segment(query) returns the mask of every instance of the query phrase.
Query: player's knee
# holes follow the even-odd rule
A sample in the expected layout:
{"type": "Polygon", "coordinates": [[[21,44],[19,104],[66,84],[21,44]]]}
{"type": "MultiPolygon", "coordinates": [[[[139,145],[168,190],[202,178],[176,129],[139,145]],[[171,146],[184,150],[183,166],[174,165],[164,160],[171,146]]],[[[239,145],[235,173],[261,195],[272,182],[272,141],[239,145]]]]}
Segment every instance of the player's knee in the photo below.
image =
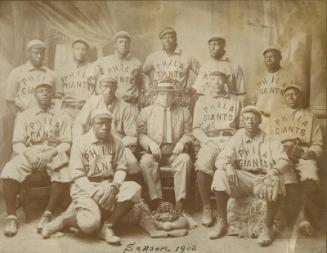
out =
{"type": "Polygon", "coordinates": [[[154,161],[153,156],[150,154],[144,154],[141,158],[140,162],[140,166],[142,170],[146,170],[150,169],[154,167],[153,165],[154,161]]]}
{"type": "Polygon", "coordinates": [[[124,191],[129,194],[129,199],[133,201],[134,202],[139,202],[141,199],[142,189],[140,185],[135,182],[131,181],[126,182],[123,184],[126,184],[127,191],[124,191]]]}
{"type": "Polygon", "coordinates": [[[85,234],[90,234],[94,232],[100,228],[100,224],[101,220],[100,215],[96,214],[86,210],[82,210],[78,212],[77,213],[76,217],[77,223],[82,232],[87,233],[85,234]]]}
{"type": "Polygon", "coordinates": [[[136,174],[140,172],[140,168],[137,160],[134,156],[134,155],[132,156],[127,156],[127,166],[128,174],[136,174]]]}

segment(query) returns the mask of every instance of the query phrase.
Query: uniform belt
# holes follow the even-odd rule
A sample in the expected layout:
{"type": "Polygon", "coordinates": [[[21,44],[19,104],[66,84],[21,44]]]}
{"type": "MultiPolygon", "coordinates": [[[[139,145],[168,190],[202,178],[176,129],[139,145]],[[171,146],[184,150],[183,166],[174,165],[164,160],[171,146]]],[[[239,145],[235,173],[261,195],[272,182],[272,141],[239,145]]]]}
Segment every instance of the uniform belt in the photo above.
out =
{"type": "Polygon", "coordinates": [[[234,130],[217,130],[207,133],[207,136],[210,137],[226,136],[231,136],[229,137],[233,136],[233,134],[234,130]]]}
{"type": "Polygon", "coordinates": [[[253,170],[254,171],[249,170],[248,172],[252,173],[250,174],[259,175],[263,175],[267,174],[265,171],[261,170],[255,170],[257,171],[253,170]]]}
{"type": "Polygon", "coordinates": [[[138,98],[128,97],[130,98],[126,97],[128,98],[124,98],[123,100],[128,103],[133,104],[137,104],[138,102],[138,98]]]}
{"type": "Polygon", "coordinates": [[[112,176],[109,176],[105,177],[95,177],[89,178],[90,183],[91,182],[95,182],[97,183],[108,180],[112,180],[112,176]]]}
{"type": "Polygon", "coordinates": [[[78,110],[82,109],[83,105],[84,105],[85,101],[81,101],[77,102],[63,102],[64,107],[69,108],[78,109],[78,110]]]}

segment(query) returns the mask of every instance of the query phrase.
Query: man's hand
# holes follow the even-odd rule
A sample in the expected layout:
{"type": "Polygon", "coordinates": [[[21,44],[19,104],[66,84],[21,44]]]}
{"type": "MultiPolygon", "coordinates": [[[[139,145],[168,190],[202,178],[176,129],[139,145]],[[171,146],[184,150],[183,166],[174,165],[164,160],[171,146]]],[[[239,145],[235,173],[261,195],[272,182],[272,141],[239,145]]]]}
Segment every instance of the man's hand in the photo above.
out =
{"type": "Polygon", "coordinates": [[[39,158],[31,149],[27,149],[24,153],[24,155],[26,158],[28,162],[29,162],[33,169],[38,169],[39,158]]]}
{"type": "Polygon", "coordinates": [[[173,155],[178,155],[182,153],[184,149],[184,143],[180,142],[177,142],[175,146],[173,151],[173,155]]]}
{"type": "Polygon", "coordinates": [[[47,164],[51,162],[53,158],[57,153],[56,149],[54,148],[52,149],[51,149],[47,151],[46,151],[39,155],[38,169],[41,170],[46,168],[47,164]]]}
{"type": "Polygon", "coordinates": [[[104,187],[98,187],[96,191],[95,191],[91,197],[96,203],[100,205],[100,200],[104,194],[104,187]]]}
{"type": "Polygon", "coordinates": [[[228,181],[230,185],[230,186],[235,187],[239,186],[238,185],[238,177],[235,169],[231,168],[232,167],[227,167],[226,170],[226,174],[228,181]]]}
{"type": "Polygon", "coordinates": [[[156,158],[161,158],[161,153],[159,145],[154,142],[152,142],[149,144],[149,148],[151,152],[155,157],[156,158]]]}
{"type": "Polygon", "coordinates": [[[104,193],[102,197],[100,198],[99,203],[102,208],[106,210],[111,210],[111,208],[115,205],[116,201],[116,197],[119,191],[119,189],[113,185],[109,185],[109,184],[105,187],[104,188],[104,193]]]}
{"type": "Polygon", "coordinates": [[[301,158],[305,160],[316,160],[317,158],[317,157],[314,151],[307,149],[309,150],[306,150],[303,154],[301,158]]]}

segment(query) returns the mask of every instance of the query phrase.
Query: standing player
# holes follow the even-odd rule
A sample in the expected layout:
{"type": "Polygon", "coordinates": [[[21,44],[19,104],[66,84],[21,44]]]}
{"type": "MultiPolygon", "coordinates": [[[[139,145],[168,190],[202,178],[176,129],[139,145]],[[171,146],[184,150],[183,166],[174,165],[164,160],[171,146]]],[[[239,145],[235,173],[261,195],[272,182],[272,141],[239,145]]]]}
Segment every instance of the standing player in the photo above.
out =
{"type": "Polygon", "coordinates": [[[225,72],[228,76],[227,82],[229,91],[230,93],[240,95],[245,94],[244,79],[243,72],[240,66],[232,62],[229,57],[225,56],[225,51],[226,41],[224,37],[220,35],[213,35],[208,39],[209,52],[211,59],[200,68],[199,73],[193,87],[198,93],[204,93],[208,83],[209,79],[209,74],[214,71],[221,71],[225,72]]]}
{"type": "MultiPolygon", "coordinates": [[[[287,148],[290,159],[293,161],[293,168],[299,176],[300,184],[291,183],[286,185],[287,197],[291,200],[297,200],[302,191],[303,209],[304,218],[301,222],[299,227],[301,232],[310,237],[313,233],[313,225],[317,226],[319,221],[317,219],[320,211],[318,205],[319,181],[317,161],[322,153],[323,141],[322,132],[318,120],[310,110],[302,108],[301,97],[302,93],[300,87],[296,85],[286,85],[284,92],[287,108],[274,114],[269,121],[270,132],[271,136],[283,142],[287,148]]],[[[291,215],[296,218],[295,214],[296,210],[292,209],[291,215]]]]}
{"type": "Polygon", "coordinates": [[[137,183],[125,181],[127,167],[126,163],[124,147],[122,141],[111,134],[111,129],[113,117],[107,109],[97,109],[91,114],[92,128],[73,144],[69,168],[74,182],[71,188],[71,196],[73,201],[68,210],[46,226],[42,234],[45,239],[53,233],[65,228],[70,227],[76,228],[87,234],[97,232],[100,238],[111,244],[120,244],[120,239],[113,231],[115,224],[133,207],[134,203],[139,202],[141,197],[141,188],[137,183]]]}
{"type": "Polygon", "coordinates": [[[114,42],[115,54],[104,57],[98,60],[94,63],[95,67],[94,74],[98,81],[101,75],[109,75],[113,77],[117,82],[117,89],[116,96],[122,99],[126,102],[136,106],[138,102],[139,92],[143,81],[142,78],[142,65],[140,61],[134,57],[130,55],[131,37],[128,32],[124,31],[119,31],[114,36],[114,42]]]}
{"type": "Polygon", "coordinates": [[[155,88],[159,82],[165,79],[169,79],[176,83],[178,87],[183,89],[190,88],[189,80],[189,76],[191,71],[197,76],[200,66],[197,60],[185,53],[182,49],[177,46],[177,38],[176,31],[171,27],[166,27],[160,32],[159,37],[161,40],[162,45],[162,49],[154,52],[147,56],[146,60],[143,66],[143,72],[149,76],[151,76],[152,86],[155,88]]]}
{"type": "Polygon", "coordinates": [[[208,86],[207,93],[199,98],[195,105],[193,124],[193,135],[201,143],[201,148],[198,153],[198,157],[196,162],[197,180],[199,190],[203,206],[203,217],[201,222],[205,226],[211,226],[213,222],[212,210],[210,202],[212,178],[215,170],[215,161],[217,156],[224,146],[226,142],[234,133],[239,127],[239,121],[241,109],[241,103],[237,96],[231,94],[225,89],[228,77],[223,72],[216,71],[209,74],[208,86]]]}
{"type": "Polygon", "coordinates": [[[38,40],[31,40],[27,46],[27,52],[28,62],[12,70],[9,76],[7,81],[6,92],[5,98],[12,113],[15,115],[17,111],[23,111],[35,105],[34,88],[35,84],[46,80],[51,82],[55,86],[55,75],[53,71],[43,65],[45,54],[46,46],[42,41],[38,40]]]}
{"type": "Polygon", "coordinates": [[[282,55],[280,50],[276,48],[271,47],[266,49],[263,53],[265,65],[266,65],[267,71],[264,75],[259,82],[258,86],[258,94],[256,103],[256,107],[261,111],[264,116],[268,116],[271,115],[272,111],[277,111],[281,109],[285,108],[285,100],[283,94],[284,89],[286,85],[291,84],[295,84],[296,80],[295,76],[292,72],[281,67],[280,63],[282,59],[282,55]]]}
{"type": "Polygon", "coordinates": [[[5,231],[5,236],[14,236],[18,229],[16,211],[16,200],[20,190],[20,185],[26,178],[30,174],[38,170],[46,170],[51,179],[51,188],[49,201],[45,211],[37,227],[37,231],[41,232],[44,225],[50,221],[53,212],[61,200],[64,193],[69,190],[70,177],[68,169],[68,157],[66,153],[70,150],[71,136],[71,121],[68,115],[61,111],[54,111],[52,104],[52,99],[54,94],[52,82],[43,81],[33,85],[37,103],[38,104],[17,115],[14,132],[13,141],[13,149],[17,155],[5,165],[2,171],[1,176],[3,184],[3,192],[8,216],[5,231]]]}
{"type": "Polygon", "coordinates": [[[59,70],[58,90],[56,92],[63,96],[62,101],[62,106],[65,111],[74,119],[83,106],[85,102],[89,97],[91,95],[95,93],[95,86],[93,82],[88,81],[88,69],[90,65],[87,61],[87,55],[89,47],[88,42],[78,39],[80,40],[75,40],[72,44],[73,58],[73,62],[59,70]]]}
{"type": "Polygon", "coordinates": [[[227,233],[228,226],[227,221],[227,202],[229,197],[240,198],[254,194],[257,198],[264,199],[267,203],[267,212],[265,215],[265,221],[258,239],[258,243],[262,246],[266,246],[272,243],[274,237],[273,224],[279,205],[279,194],[284,194],[283,174],[290,164],[287,154],[285,152],[281,143],[268,137],[259,127],[261,120],[261,115],[257,108],[253,106],[248,106],[242,109],[242,115],[245,128],[238,130],[218,156],[215,164],[217,169],[215,172],[212,185],[212,189],[215,195],[217,207],[217,224],[214,231],[210,235],[211,239],[219,238],[227,233]]]}

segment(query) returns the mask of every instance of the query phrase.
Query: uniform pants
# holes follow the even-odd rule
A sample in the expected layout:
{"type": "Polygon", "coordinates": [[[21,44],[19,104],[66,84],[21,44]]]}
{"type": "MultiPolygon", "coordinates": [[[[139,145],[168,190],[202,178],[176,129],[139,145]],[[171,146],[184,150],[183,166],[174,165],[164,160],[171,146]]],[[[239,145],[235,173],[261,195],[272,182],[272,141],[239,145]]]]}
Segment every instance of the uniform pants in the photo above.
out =
{"type": "Polygon", "coordinates": [[[140,172],[140,168],[138,162],[133,153],[129,147],[125,147],[125,152],[127,163],[127,173],[131,175],[136,174],[140,172]]]}
{"type": "MultiPolygon", "coordinates": [[[[170,165],[174,174],[174,184],[175,196],[176,202],[186,198],[189,183],[191,174],[191,167],[192,165],[190,156],[186,153],[182,153],[176,156],[170,156],[167,161],[168,165],[170,165]]],[[[159,167],[159,163],[152,154],[146,153],[141,157],[140,164],[141,169],[145,182],[147,186],[150,197],[151,200],[158,199],[162,199],[162,193],[160,175],[159,167]]]]}
{"type": "MultiPolygon", "coordinates": [[[[71,188],[71,194],[73,206],[75,210],[77,224],[80,229],[85,233],[89,234],[95,232],[100,228],[101,224],[101,218],[105,212],[99,206],[89,195],[76,184],[73,184],[71,188]]],[[[134,182],[130,181],[126,181],[122,183],[122,184],[117,195],[117,202],[131,201],[135,203],[139,202],[141,199],[141,186],[134,182]]],[[[92,183],[96,187],[103,187],[102,183],[108,184],[108,182],[103,182],[101,183],[92,183]]]]}

